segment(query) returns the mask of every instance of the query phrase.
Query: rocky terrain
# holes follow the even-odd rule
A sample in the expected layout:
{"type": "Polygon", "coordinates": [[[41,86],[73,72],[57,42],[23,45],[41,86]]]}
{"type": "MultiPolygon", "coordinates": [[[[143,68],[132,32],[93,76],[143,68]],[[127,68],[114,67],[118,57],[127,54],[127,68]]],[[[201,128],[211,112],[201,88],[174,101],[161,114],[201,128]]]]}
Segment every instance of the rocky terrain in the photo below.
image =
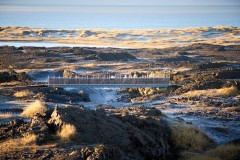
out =
{"type": "Polygon", "coordinates": [[[240,108],[240,45],[231,45],[227,46],[204,44],[194,44],[183,47],[173,47],[161,49],[138,49],[67,47],[20,47],[0,46],[0,54],[0,139],[0,159],[117,159],[222,159],[239,159],[240,108]],[[140,77],[144,76],[153,77],[170,76],[171,85],[167,87],[149,88],[96,89],[92,88],[73,88],[47,87],[47,80],[48,76],[74,77],[89,76],[117,75],[126,74],[132,77],[140,77]],[[232,156],[228,156],[230,151],[232,156]]]}

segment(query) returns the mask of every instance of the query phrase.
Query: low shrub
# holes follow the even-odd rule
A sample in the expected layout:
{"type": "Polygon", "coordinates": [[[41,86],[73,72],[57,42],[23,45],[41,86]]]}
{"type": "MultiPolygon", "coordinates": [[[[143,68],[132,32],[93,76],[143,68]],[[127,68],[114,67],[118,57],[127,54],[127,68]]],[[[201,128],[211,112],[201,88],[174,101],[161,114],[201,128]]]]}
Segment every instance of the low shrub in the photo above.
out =
{"type": "Polygon", "coordinates": [[[15,139],[10,139],[1,143],[0,144],[0,153],[5,153],[13,151],[17,151],[21,149],[31,147],[29,146],[34,146],[36,142],[37,136],[33,134],[26,134],[28,135],[24,135],[24,137],[15,139]]]}
{"type": "Polygon", "coordinates": [[[14,94],[15,97],[19,98],[31,96],[33,93],[31,91],[27,90],[21,90],[23,91],[18,91],[15,93],[14,94]]]}
{"type": "Polygon", "coordinates": [[[36,101],[32,103],[25,107],[23,112],[22,112],[21,116],[26,117],[30,117],[30,118],[37,114],[38,113],[43,115],[44,114],[45,114],[48,109],[48,107],[41,102],[42,101],[37,100],[36,101]]]}
{"type": "Polygon", "coordinates": [[[73,139],[76,135],[76,127],[70,124],[66,124],[62,125],[62,126],[59,132],[58,131],[58,135],[61,139],[65,140],[69,140],[73,139]]]}
{"type": "Polygon", "coordinates": [[[171,140],[173,144],[176,149],[181,150],[198,151],[203,151],[207,149],[208,147],[213,145],[214,144],[213,140],[209,138],[206,134],[201,131],[197,127],[193,126],[172,125],[170,126],[171,130],[171,140]]]}
{"type": "Polygon", "coordinates": [[[234,96],[238,95],[239,91],[238,91],[237,87],[233,86],[231,87],[227,87],[229,88],[225,87],[220,89],[214,89],[200,90],[190,91],[181,95],[183,97],[201,97],[199,96],[213,97],[220,96],[225,97],[230,96],[234,96]]]}

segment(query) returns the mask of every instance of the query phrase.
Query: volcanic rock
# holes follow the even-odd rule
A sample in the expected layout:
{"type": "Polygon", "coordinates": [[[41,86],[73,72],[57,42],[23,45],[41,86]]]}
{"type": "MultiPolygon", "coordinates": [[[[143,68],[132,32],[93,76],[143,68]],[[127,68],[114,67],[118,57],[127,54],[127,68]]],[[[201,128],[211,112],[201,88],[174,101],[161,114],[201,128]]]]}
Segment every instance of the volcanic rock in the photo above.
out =
{"type": "Polygon", "coordinates": [[[115,110],[112,114],[108,115],[106,113],[97,111],[89,110],[82,108],[75,107],[59,108],[56,107],[52,114],[51,118],[48,123],[52,126],[57,130],[64,124],[70,124],[76,127],[79,137],[76,141],[87,144],[106,144],[119,147],[123,152],[127,152],[131,153],[133,157],[143,157],[140,159],[147,159],[145,158],[154,159],[160,159],[167,156],[169,148],[167,134],[168,131],[164,121],[161,118],[162,114],[159,110],[152,108],[135,108],[123,109],[115,110]]]}

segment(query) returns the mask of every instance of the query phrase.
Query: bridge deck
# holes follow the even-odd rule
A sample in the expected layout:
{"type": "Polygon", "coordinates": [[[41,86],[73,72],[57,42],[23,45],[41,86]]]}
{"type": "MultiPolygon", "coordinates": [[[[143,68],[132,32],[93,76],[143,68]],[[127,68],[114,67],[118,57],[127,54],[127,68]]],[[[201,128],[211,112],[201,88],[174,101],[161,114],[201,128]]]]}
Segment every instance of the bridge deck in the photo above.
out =
{"type": "Polygon", "coordinates": [[[118,87],[122,88],[127,87],[132,87],[136,88],[141,87],[161,87],[170,85],[170,79],[169,77],[155,78],[85,78],[87,77],[81,78],[72,78],[54,77],[49,77],[48,80],[48,86],[81,86],[88,87],[86,86],[99,87],[118,87]]]}

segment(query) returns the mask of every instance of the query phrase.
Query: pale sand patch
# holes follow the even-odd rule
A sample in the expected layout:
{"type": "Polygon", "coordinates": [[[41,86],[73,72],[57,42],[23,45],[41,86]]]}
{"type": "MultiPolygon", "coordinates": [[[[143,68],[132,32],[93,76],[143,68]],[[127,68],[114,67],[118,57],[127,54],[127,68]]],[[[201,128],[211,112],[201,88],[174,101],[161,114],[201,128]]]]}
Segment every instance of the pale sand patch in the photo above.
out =
{"type": "Polygon", "coordinates": [[[0,121],[2,119],[6,119],[13,118],[15,116],[11,113],[0,113],[0,121]]]}
{"type": "Polygon", "coordinates": [[[192,68],[185,67],[182,67],[174,69],[174,71],[179,72],[183,72],[191,70],[192,68]]]}

